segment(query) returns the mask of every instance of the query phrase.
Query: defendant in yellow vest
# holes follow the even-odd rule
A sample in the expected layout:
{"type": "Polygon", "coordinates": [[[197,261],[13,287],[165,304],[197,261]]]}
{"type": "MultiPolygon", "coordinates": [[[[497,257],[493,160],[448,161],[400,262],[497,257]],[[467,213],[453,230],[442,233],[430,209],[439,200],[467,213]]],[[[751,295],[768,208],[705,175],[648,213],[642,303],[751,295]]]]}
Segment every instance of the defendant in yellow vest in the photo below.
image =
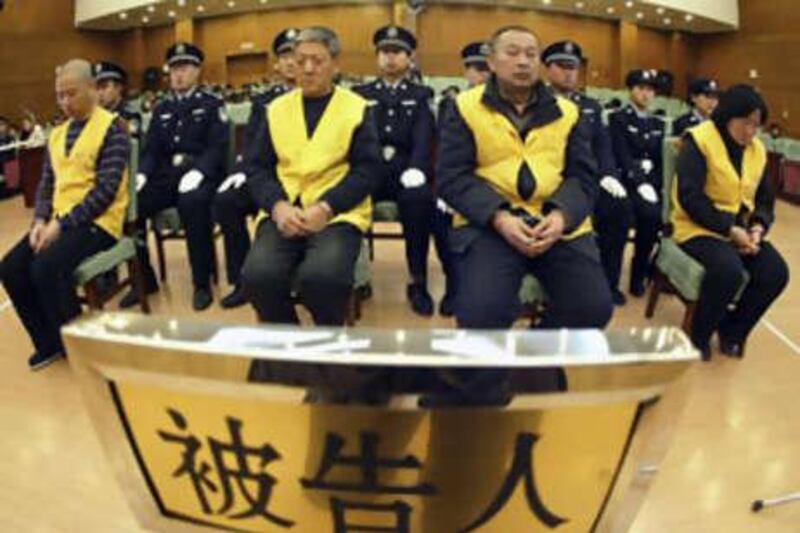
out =
{"type": "Polygon", "coordinates": [[[723,93],[710,119],[689,129],[684,137],[676,168],[677,177],[673,184],[671,221],[672,236],[684,250],[706,267],[690,333],[693,342],[707,361],[711,355],[710,341],[714,333],[718,333],[720,353],[741,358],[746,340],[751,330],[788,283],[788,267],[779,253],[764,237],[774,220],[774,197],[765,173],[767,160],[766,148],[755,135],[759,126],[767,121],[768,110],[761,96],[749,85],[735,85],[723,93]],[[745,280],[745,272],[749,280],[734,307],[729,309],[745,280]]]}
{"type": "Polygon", "coordinates": [[[41,181],[37,193],[34,222],[29,233],[5,256],[0,267],[0,276],[22,323],[33,341],[35,352],[29,359],[30,369],[37,370],[63,357],[64,350],[59,331],[62,326],[80,313],[80,306],[75,292],[73,274],[76,267],[85,259],[112,246],[122,233],[128,202],[127,167],[130,147],[125,125],[117,116],[98,106],[91,66],[86,60],[72,60],[57,69],[55,89],[58,103],[68,120],[54,129],[50,135],[41,181]]]}
{"type": "Polygon", "coordinates": [[[547,312],[541,327],[604,327],[612,311],[610,290],[604,276],[589,216],[592,211],[598,187],[596,164],[591,147],[591,134],[574,103],[551,93],[539,78],[539,40],[529,29],[514,26],[499,29],[491,39],[492,50],[488,60],[492,75],[488,82],[459,95],[455,103],[445,108],[441,126],[438,193],[457,213],[450,239],[459,265],[459,282],[455,313],[459,326],[473,328],[508,328],[520,314],[518,291],[524,274],[536,275],[547,296],[547,312]]]}
{"type": "Polygon", "coordinates": [[[332,85],[338,69],[339,42],[335,33],[324,27],[313,27],[300,31],[295,50],[301,87],[276,99],[267,107],[265,120],[247,146],[245,162],[253,199],[261,210],[255,241],[243,267],[242,280],[245,293],[263,322],[297,323],[291,291],[299,287],[302,300],[317,324],[343,325],[353,282],[354,266],[360,250],[363,233],[370,227],[372,211],[370,196],[381,177],[380,149],[373,119],[364,99],[352,92],[332,85]]]}

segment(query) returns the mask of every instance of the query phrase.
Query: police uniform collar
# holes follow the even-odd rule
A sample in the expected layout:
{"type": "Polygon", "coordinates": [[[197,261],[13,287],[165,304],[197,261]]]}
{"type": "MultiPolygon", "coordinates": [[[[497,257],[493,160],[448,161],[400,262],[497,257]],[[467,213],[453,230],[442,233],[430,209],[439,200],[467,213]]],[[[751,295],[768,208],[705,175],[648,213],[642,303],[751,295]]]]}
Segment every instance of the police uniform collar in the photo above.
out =
{"type": "Polygon", "coordinates": [[[691,114],[694,118],[701,122],[705,120],[705,118],[702,114],[697,108],[693,108],[691,114]]]}

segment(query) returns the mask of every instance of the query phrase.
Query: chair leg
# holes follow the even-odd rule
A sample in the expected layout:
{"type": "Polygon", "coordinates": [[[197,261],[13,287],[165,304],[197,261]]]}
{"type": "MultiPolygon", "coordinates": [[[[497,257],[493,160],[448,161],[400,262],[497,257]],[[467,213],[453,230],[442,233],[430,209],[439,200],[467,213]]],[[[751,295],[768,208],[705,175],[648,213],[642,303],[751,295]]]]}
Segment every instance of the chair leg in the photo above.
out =
{"type": "Polygon", "coordinates": [[[653,317],[660,295],[664,288],[665,282],[664,274],[656,268],[653,274],[648,301],[645,312],[645,317],[649,319],[653,317]]]}
{"type": "Polygon", "coordinates": [[[157,258],[159,270],[159,278],[162,283],[166,281],[167,272],[166,271],[165,253],[164,244],[164,240],[160,233],[156,230],[153,231],[155,237],[156,245],[157,258]]]}
{"type": "Polygon", "coordinates": [[[368,244],[369,254],[369,260],[374,262],[374,234],[371,228],[367,232],[366,236],[368,244]]]}
{"type": "Polygon", "coordinates": [[[345,325],[349,327],[354,327],[359,317],[360,313],[358,309],[359,305],[359,299],[357,294],[355,290],[351,291],[351,292],[347,307],[347,312],[345,320],[345,325]]]}
{"type": "Polygon", "coordinates": [[[140,308],[143,314],[150,314],[150,309],[147,291],[145,286],[144,273],[138,258],[137,256],[128,261],[128,267],[131,286],[133,290],[135,290],[138,296],[140,308]]]}
{"type": "Polygon", "coordinates": [[[83,286],[85,294],[88,307],[93,310],[103,310],[103,301],[98,289],[97,285],[95,280],[91,280],[83,286]]]}
{"type": "Polygon", "coordinates": [[[687,335],[691,335],[692,326],[695,314],[696,308],[696,302],[687,302],[682,325],[682,329],[687,335]]]}

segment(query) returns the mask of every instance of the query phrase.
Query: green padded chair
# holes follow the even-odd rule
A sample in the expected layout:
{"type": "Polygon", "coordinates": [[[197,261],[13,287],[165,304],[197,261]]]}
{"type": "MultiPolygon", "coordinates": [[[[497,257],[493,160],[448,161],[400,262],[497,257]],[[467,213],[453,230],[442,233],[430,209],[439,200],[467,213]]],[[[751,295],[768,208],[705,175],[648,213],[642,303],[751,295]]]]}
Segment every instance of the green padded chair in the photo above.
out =
{"type": "MultiPolygon", "coordinates": [[[[677,295],[686,306],[681,328],[686,332],[690,331],[705,272],[703,265],[690,256],[668,235],[666,230],[660,241],[657,253],[655,257],[651,288],[645,312],[646,318],[651,318],[654,314],[660,295],[664,292],[677,295]]],[[[663,149],[663,200],[662,220],[665,228],[670,228],[671,194],[672,186],[675,176],[678,151],[678,137],[665,138],[663,149]]],[[[739,291],[739,296],[749,281],[749,276],[745,270],[743,277],[743,283],[739,291]]]]}
{"type": "Polygon", "coordinates": [[[131,154],[128,172],[129,201],[126,218],[125,230],[123,235],[114,246],[88,258],[79,265],[74,272],[75,285],[82,287],[85,301],[90,308],[99,310],[103,308],[104,304],[125,288],[132,287],[136,289],[139,295],[140,307],[143,313],[149,313],[150,309],[144,285],[143,273],[136,252],[134,237],[137,214],[135,176],[138,169],[139,148],[137,140],[131,139],[131,154]],[[102,274],[114,271],[121,265],[126,263],[128,268],[128,278],[115,284],[111,289],[101,291],[98,282],[102,274]]]}

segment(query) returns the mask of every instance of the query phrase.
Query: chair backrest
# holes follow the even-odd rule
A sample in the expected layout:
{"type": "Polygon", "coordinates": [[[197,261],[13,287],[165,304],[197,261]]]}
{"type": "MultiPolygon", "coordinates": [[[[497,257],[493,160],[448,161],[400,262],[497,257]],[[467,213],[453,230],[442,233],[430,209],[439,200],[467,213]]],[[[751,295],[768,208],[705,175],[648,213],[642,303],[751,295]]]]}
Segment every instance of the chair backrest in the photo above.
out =
{"type": "Polygon", "coordinates": [[[138,139],[130,138],[130,152],[128,168],[128,189],[129,195],[128,202],[127,214],[126,218],[129,223],[135,222],[137,218],[137,203],[136,174],[138,173],[139,157],[139,144],[138,139]]]}
{"type": "Polygon", "coordinates": [[[680,147],[680,137],[666,137],[663,142],[662,151],[663,184],[662,195],[662,221],[666,227],[670,221],[671,204],[672,196],[672,187],[675,177],[677,160],[680,147]]]}

